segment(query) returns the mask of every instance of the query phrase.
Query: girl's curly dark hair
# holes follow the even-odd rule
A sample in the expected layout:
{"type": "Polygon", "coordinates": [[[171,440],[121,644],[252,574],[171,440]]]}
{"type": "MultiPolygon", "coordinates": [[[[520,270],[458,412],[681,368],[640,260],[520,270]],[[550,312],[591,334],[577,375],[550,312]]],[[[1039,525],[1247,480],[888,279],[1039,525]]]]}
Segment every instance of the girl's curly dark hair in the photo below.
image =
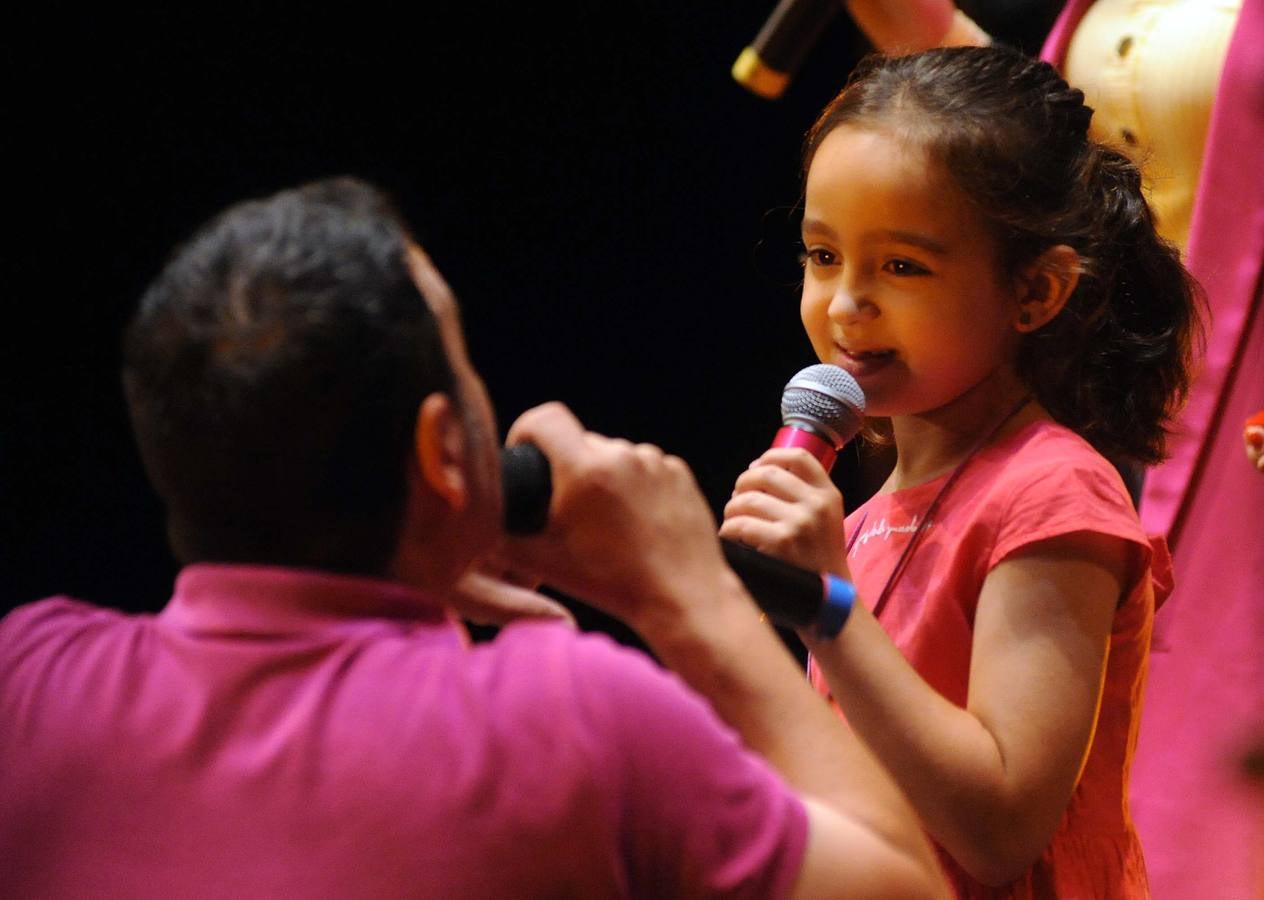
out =
{"type": "Polygon", "coordinates": [[[804,175],[824,138],[841,124],[888,128],[924,148],[931,160],[940,163],[995,227],[1006,272],[1016,273],[1050,247],[1064,243],[1078,252],[1083,270],[1064,311],[1042,328],[1023,337],[1017,371],[1056,420],[1079,432],[1109,459],[1150,463],[1162,460],[1168,426],[1187,396],[1193,348],[1201,342],[1200,289],[1182,265],[1176,248],[1157,235],[1137,167],[1121,153],[1086,137],[1092,111],[1052,66],[1006,47],[960,47],[933,50],[902,57],[869,56],[857,66],[846,88],[823,111],[805,138],[804,175]]]}

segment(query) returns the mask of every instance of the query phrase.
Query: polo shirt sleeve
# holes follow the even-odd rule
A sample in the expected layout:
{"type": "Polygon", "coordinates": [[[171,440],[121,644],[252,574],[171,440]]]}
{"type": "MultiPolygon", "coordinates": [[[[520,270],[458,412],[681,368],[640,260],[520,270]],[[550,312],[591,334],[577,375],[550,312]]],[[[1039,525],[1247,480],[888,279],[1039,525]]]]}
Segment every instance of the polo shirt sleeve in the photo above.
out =
{"type": "Polygon", "coordinates": [[[785,896],[800,870],[806,846],[808,819],[801,801],[763,759],[748,750],[699,695],[643,654],[601,639],[582,642],[584,683],[579,693],[581,711],[596,733],[606,736],[597,744],[602,758],[597,768],[614,782],[609,788],[618,794],[619,829],[627,868],[627,882],[633,896],[695,897],[714,896],[764,898],[785,896]]]}

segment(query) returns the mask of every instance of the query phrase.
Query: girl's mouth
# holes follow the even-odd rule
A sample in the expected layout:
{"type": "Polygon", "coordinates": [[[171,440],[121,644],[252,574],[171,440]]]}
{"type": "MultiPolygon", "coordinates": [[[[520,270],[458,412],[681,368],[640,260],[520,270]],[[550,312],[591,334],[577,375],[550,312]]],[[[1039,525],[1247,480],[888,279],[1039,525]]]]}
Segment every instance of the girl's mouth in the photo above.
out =
{"type": "Polygon", "coordinates": [[[839,346],[840,357],[839,365],[858,379],[876,373],[894,360],[896,356],[896,350],[879,350],[851,351],[839,346]]]}

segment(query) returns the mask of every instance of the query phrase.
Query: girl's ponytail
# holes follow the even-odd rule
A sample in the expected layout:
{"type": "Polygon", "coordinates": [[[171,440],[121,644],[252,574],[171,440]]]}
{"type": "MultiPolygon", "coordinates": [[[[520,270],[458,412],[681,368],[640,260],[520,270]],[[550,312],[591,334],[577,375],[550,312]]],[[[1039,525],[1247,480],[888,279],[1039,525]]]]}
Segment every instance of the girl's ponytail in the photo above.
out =
{"type": "Polygon", "coordinates": [[[1158,235],[1142,191],[1140,170],[1125,155],[1110,147],[1088,141],[1079,161],[1077,221],[1067,231],[1085,266],[1078,287],[1059,319],[1029,337],[1020,357],[1020,370],[1055,417],[1074,428],[1111,458],[1151,463],[1162,460],[1168,425],[1184,401],[1188,389],[1193,348],[1201,333],[1195,303],[1199,290],[1181,264],[1177,249],[1158,235]]]}

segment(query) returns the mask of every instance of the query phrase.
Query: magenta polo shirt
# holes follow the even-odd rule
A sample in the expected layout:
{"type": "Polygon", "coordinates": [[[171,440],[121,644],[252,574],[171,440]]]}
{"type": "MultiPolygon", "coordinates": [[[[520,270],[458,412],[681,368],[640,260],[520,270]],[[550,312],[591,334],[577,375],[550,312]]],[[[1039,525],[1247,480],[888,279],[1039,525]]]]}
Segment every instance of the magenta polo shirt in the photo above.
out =
{"type": "Polygon", "coordinates": [[[159,616],[131,616],[58,597],[16,609],[0,625],[0,894],[17,896],[432,897],[779,896],[790,886],[802,861],[808,827],[803,806],[764,762],[747,751],[701,700],[643,655],[600,637],[545,624],[510,625],[493,642],[471,645],[438,604],[401,584],[279,568],[196,564],[180,573],[173,598],[159,616]]]}

